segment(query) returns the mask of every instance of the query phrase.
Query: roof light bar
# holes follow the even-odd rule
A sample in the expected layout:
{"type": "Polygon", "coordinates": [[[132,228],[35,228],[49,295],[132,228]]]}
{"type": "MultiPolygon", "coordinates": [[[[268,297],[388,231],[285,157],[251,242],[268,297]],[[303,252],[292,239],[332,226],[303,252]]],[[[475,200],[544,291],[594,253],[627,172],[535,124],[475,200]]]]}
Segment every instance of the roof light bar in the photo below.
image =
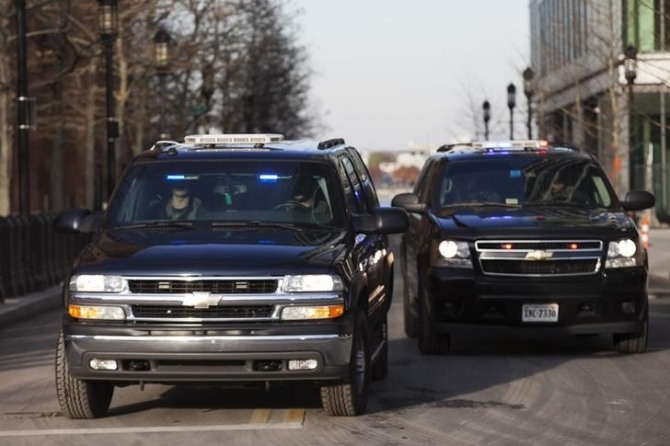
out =
{"type": "Polygon", "coordinates": [[[483,142],[473,142],[471,147],[475,148],[491,150],[522,150],[545,149],[549,147],[548,141],[543,140],[517,140],[513,141],[503,141],[491,142],[487,141],[483,142]]]}
{"type": "Polygon", "coordinates": [[[184,138],[185,144],[195,145],[222,144],[259,144],[275,142],[280,142],[285,138],[280,134],[202,134],[200,135],[189,135],[184,138]]]}

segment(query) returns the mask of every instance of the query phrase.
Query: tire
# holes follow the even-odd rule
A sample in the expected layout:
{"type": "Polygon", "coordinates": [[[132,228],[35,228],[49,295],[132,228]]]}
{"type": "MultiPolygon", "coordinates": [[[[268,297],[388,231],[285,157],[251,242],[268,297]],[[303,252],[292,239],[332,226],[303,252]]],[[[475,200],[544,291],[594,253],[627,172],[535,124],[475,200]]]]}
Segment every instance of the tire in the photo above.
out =
{"type": "Polygon", "coordinates": [[[321,399],[324,410],[331,416],[357,416],[365,412],[367,405],[371,375],[369,342],[367,320],[366,313],[359,309],[355,317],[355,327],[353,337],[351,358],[349,364],[349,376],[343,380],[322,384],[320,388],[321,399]]]}
{"type": "Polygon", "coordinates": [[[372,366],[372,380],[383,380],[388,374],[388,330],[387,317],[385,316],[383,321],[379,328],[381,334],[379,338],[382,343],[381,349],[377,358],[377,359],[372,366]]]}
{"type": "Polygon", "coordinates": [[[410,308],[411,303],[409,287],[406,280],[404,280],[403,293],[403,304],[404,326],[405,335],[411,338],[416,338],[418,335],[418,318],[411,313],[410,308]]]}
{"type": "Polygon", "coordinates": [[[64,413],[71,419],[92,419],[104,416],[108,411],[115,387],[110,383],[103,381],[79,380],[71,376],[65,355],[64,338],[62,330],[59,334],[56,357],[56,387],[59,404],[64,413]]]}
{"type": "Polygon", "coordinates": [[[419,303],[419,309],[420,311],[418,341],[419,350],[422,354],[429,355],[445,354],[449,352],[450,348],[450,339],[449,335],[440,334],[435,329],[429,314],[425,295],[422,296],[419,303]]]}
{"type": "Polygon", "coordinates": [[[648,308],[643,318],[642,324],[642,328],[640,331],[632,333],[621,333],[613,335],[614,347],[617,352],[623,354],[633,354],[646,352],[648,341],[648,308]]]}

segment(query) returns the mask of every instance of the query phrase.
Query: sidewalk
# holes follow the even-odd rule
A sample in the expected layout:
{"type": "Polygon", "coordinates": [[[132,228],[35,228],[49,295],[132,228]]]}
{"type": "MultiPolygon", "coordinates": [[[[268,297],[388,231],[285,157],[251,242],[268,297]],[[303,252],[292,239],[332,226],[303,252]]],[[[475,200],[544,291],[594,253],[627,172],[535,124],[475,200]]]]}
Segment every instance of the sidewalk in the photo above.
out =
{"type": "Polygon", "coordinates": [[[39,292],[32,293],[24,296],[10,298],[6,299],[4,303],[0,303],[0,327],[4,327],[22,318],[26,318],[41,312],[56,308],[61,304],[61,287],[58,285],[39,292]]]}
{"type": "Polygon", "coordinates": [[[670,296],[670,228],[651,228],[649,232],[649,245],[648,249],[649,261],[649,291],[650,297],[657,297],[670,296]]]}
{"type": "MultiPolygon", "coordinates": [[[[665,297],[670,297],[670,228],[651,228],[649,235],[649,294],[650,298],[665,297]]],[[[40,312],[56,308],[61,304],[61,285],[24,296],[6,299],[4,304],[0,303],[0,326],[4,327],[13,322],[40,312]]]]}

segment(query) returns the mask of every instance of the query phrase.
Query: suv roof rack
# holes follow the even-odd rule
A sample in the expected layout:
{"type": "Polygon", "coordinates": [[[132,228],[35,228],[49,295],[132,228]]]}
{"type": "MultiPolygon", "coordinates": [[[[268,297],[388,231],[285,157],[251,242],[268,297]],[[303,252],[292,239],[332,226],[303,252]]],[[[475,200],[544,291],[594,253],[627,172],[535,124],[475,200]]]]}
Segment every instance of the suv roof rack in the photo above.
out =
{"type": "Polygon", "coordinates": [[[179,142],[170,140],[159,140],[154,143],[154,145],[149,149],[151,150],[155,150],[157,149],[162,151],[163,150],[167,147],[175,146],[180,144],[179,142]]]}
{"type": "Polygon", "coordinates": [[[317,147],[319,150],[323,150],[331,148],[335,146],[345,144],[345,140],[342,138],[335,138],[333,139],[325,140],[320,142],[317,147]]]}
{"type": "Polygon", "coordinates": [[[450,144],[445,144],[441,146],[437,149],[437,152],[446,152],[459,148],[470,148],[472,147],[472,143],[454,143],[450,144]]]}

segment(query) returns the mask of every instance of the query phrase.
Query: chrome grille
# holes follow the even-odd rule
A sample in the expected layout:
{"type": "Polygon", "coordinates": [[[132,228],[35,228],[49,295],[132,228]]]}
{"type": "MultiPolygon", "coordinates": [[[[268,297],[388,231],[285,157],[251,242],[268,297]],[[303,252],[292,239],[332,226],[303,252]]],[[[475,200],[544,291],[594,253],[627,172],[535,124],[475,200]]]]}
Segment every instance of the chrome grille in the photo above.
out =
{"type": "Polygon", "coordinates": [[[528,276],[571,276],[593,274],[597,273],[600,267],[603,250],[603,243],[598,240],[549,240],[545,241],[529,240],[494,240],[474,242],[479,262],[483,273],[489,275],[528,276]]]}
{"type": "Polygon", "coordinates": [[[129,288],[132,293],[153,294],[207,292],[214,294],[265,294],[277,292],[278,281],[274,279],[249,279],[251,280],[237,279],[197,280],[164,280],[131,279],[129,282],[129,288]]]}
{"type": "Polygon", "coordinates": [[[274,310],[274,306],[270,305],[250,305],[228,306],[220,306],[205,308],[198,308],[183,306],[134,305],[131,308],[134,318],[143,319],[206,319],[224,319],[229,320],[233,319],[270,318],[273,314],[274,310]]]}

